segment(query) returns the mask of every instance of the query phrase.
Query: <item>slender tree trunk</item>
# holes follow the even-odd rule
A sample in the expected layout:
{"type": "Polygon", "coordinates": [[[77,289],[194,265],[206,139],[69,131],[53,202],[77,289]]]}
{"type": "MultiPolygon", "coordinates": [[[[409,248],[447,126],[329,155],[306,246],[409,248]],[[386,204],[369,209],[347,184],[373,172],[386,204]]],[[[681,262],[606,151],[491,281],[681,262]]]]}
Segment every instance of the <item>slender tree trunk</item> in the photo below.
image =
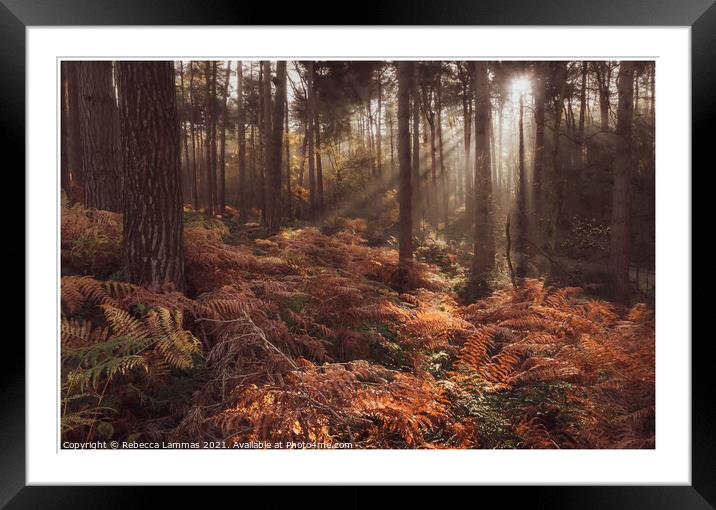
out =
{"type": "Polygon", "coordinates": [[[320,117],[317,109],[315,109],[315,124],[314,128],[315,138],[316,173],[317,195],[317,209],[321,212],[323,211],[324,203],[323,175],[321,144],[321,130],[320,117]]]}
{"type": "Polygon", "coordinates": [[[382,120],[382,99],[381,78],[380,73],[377,78],[377,101],[376,124],[376,131],[375,135],[376,143],[376,147],[377,173],[382,179],[383,173],[382,148],[381,122],[382,120]]]}
{"type": "Polygon", "coordinates": [[[61,188],[67,198],[72,200],[71,177],[69,169],[69,162],[68,147],[70,143],[69,136],[68,86],[67,66],[67,62],[61,62],[61,121],[60,125],[61,133],[61,142],[60,146],[61,156],[61,188]]]}
{"type": "Polygon", "coordinates": [[[465,160],[464,177],[465,209],[466,218],[469,219],[468,223],[471,227],[474,217],[474,197],[473,192],[474,172],[471,163],[470,151],[472,131],[472,121],[471,100],[468,95],[469,90],[467,83],[463,88],[463,108],[464,130],[464,143],[465,151],[464,156],[465,160]]]}
{"type": "Polygon", "coordinates": [[[535,124],[535,140],[533,162],[534,202],[534,208],[537,226],[537,235],[541,239],[544,226],[544,209],[543,205],[544,199],[543,187],[544,183],[545,163],[545,112],[546,90],[546,82],[545,63],[541,62],[536,64],[537,67],[534,100],[535,104],[534,114],[535,124]]]}
{"type": "Polygon", "coordinates": [[[268,185],[270,205],[268,212],[268,228],[269,234],[277,233],[281,218],[282,196],[282,144],[284,128],[284,106],[286,91],[286,60],[279,60],[276,67],[276,90],[272,120],[273,134],[271,144],[270,172],[268,185]]]}
{"type": "Polygon", "coordinates": [[[605,132],[609,131],[609,110],[610,92],[609,88],[611,79],[611,74],[608,62],[602,62],[598,64],[597,74],[599,93],[599,98],[601,130],[605,132]]]}
{"type": "Polygon", "coordinates": [[[399,260],[403,263],[412,259],[413,254],[412,237],[412,200],[411,179],[412,175],[410,156],[410,134],[409,129],[411,74],[413,63],[403,61],[398,63],[398,146],[400,179],[399,184],[399,219],[400,229],[399,252],[399,260]]]}
{"type": "Polygon", "coordinates": [[[220,214],[224,214],[226,210],[226,196],[225,183],[226,161],[226,129],[228,108],[227,104],[228,100],[228,88],[231,70],[231,62],[227,61],[225,72],[225,80],[223,92],[222,116],[222,120],[220,144],[220,155],[219,210],[220,214]]]}
{"type": "Polygon", "coordinates": [[[440,75],[438,75],[437,84],[436,126],[440,167],[440,183],[442,199],[442,218],[444,225],[444,233],[447,237],[449,206],[449,197],[448,182],[444,158],[443,134],[442,125],[442,85],[440,75]]]}
{"type": "Polygon", "coordinates": [[[82,140],[82,165],[84,169],[85,193],[85,203],[86,207],[116,211],[120,211],[121,181],[117,145],[116,118],[118,114],[115,98],[112,72],[112,61],[81,61],[78,68],[79,86],[80,129],[82,140]]]}
{"type": "Polygon", "coordinates": [[[183,227],[179,154],[179,124],[177,119],[173,64],[169,61],[118,61],[117,66],[117,79],[125,182],[122,195],[123,225],[123,253],[128,280],[132,283],[154,287],[166,287],[184,291],[184,261],[182,231],[183,227]]]}
{"type": "Polygon", "coordinates": [[[208,186],[207,193],[207,207],[206,214],[211,217],[215,215],[215,195],[214,193],[215,187],[213,163],[214,153],[212,158],[213,149],[214,107],[214,98],[212,84],[212,66],[212,62],[206,60],[205,68],[207,107],[206,132],[205,146],[206,152],[206,173],[208,186]]]}
{"type": "Polygon", "coordinates": [[[560,137],[564,100],[567,82],[566,77],[567,70],[564,62],[553,63],[550,81],[556,90],[556,94],[552,101],[553,122],[554,126],[552,140],[551,168],[550,191],[550,209],[548,229],[548,248],[551,254],[556,254],[560,221],[561,221],[564,190],[564,179],[562,165],[560,159],[560,137]]]}
{"type": "Polygon", "coordinates": [[[629,297],[629,257],[630,235],[629,214],[630,184],[632,168],[633,79],[634,75],[634,63],[629,61],[621,61],[618,81],[617,140],[614,177],[612,215],[611,244],[611,260],[614,296],[618,301],[627,302],[629,297]]]}
{"type": "Polygon", "coordinates": [[[524,94],[521,92],[519,103],[519,124],[518,129],[519,135],[518,176],[519,180],[516,204],[517,208],[516,215],[518,222],[517,229],[517,233],[515,245],[517,253],[517,262],[516,273],[518,277],[522,277],[526,276],[527,270],[527,234],[528,228],[526,204],[527,185],[526,181],[525,160],[524,129],[524,94]]]}
{"type": "Polygon", "coordinates": [[[190,129],[192,148],[192,173],[191,177],[192,197],[192,201],[195,209],[198,210],[200,208],[199,199],[199,192],[197,164],[197,149],[195,128],[196,124],[196,113],[194,81],[194,69],[193,62],[190,61],[189,67],[190,73],[190,83],[189,87],[191,114],[190,129]]]}
{"type": "Polygon", "coordinates": [[[411,183],[413,200],[412,203],[413,219],[417,218],[418,211],[422,204],[421,174],[420,165],[420,106],[421,102],[420,97],[420,67],[419,62],[415,62],[411,65],[413,73],[411,85],[412,105],[412,175],[411,183]]]}
{"type": "Polygon", "coordinates": [[[264,130],[263,135],[264,152],[263,179],[264,213],[264,219],[269,229],[269,233],[276,226],[274,211],[273,189],[274,179],[273,175],[275,170],[273,162],[274,158],[274,151],[272,146],[273,130],[273,120],[271,116],[271,68],[270,61],[265,60],[261,62],[263,78],[262,85],[262,97],[264,130]]]}
{"type": "Polygon", "coordinates": [[[312,218],[316,210],[316,187],[315,164],[314,127],[314,121],[315,117],[314,108],[314,63],[310,60],[307,64],[306,80],[307,84],[307,107],[306,111],[307,121],[308,153],[309,181],[309,216],[312,218]]]}
{"type": "Polygon", "coordinates": [[[475,134],[476,150],[475,173],[475,240],[472,273],[473,282],[480,291],[484,291],[486,286],[486,278],[494,264],[494,248],[492,232],[492,202],[490,176],[489,145],[489,133],[487,125],[490,105],[488,76],[486,62],[478,61],[475,65],[475,98],[476,102],[475,117],[475,134]]]}
{"type": "Polygon", "coordinates": [[[386,110],[387,120],[389,128],[390,157],[390,161],[391,167],[390,171],[391,173],[391,177],[395,177],[395,165],[394,130],[394,126],[393,117],[387,109],[386,110]]]}
{"type": "Polygon", "coordinates": [[[237,126],[237,144],[238,156],[239,202],[239,222],[242,224],[246,223],[248,211],[248,200],[246,170],[246,149],[245,116],[245,110],[243,96],[243,74],[242,61],[237,61],[237,107],[238,111],[237,126]]]}
{"type": "MultiPolygon", "coordinates": [[[[191,182],[192,182],[191,175],[191,163],[189,158],[188,137],[186,123],[183,119],[181,113],[178,114],[180,118],[181,130],[181,144],[183,148],[187,179],[189,186],[189,195],[193,198],[191,182]]],[[[183,61],[179,61],[180,81],[180,85],[181,97],[180,102],[182,106],[182,113],[185,109],[186,104],[185,97],[184,70],[183,61]]]]}
{"type": "Polygon", "coordinates": [[[83,154],[81,130],[79,84],[79,70],[80,62],[74,61],[67,61],[62,63],[66,72],[67,100],[67,150],[68,172],[70,184],[69,194],[73,201],[84,201],[84,183],[83,154]]]}
{"type": "Polygon", "coordinates": [[[289,219],[293,219],[292,200],[291,171],[290,142],[289,119],[289,109],[287,89],[288,88],[284,87],[284,95],[283,99],[285,111],[284,120],[285,157],[286,173],[286,197],[285,212],[289,219]]]}

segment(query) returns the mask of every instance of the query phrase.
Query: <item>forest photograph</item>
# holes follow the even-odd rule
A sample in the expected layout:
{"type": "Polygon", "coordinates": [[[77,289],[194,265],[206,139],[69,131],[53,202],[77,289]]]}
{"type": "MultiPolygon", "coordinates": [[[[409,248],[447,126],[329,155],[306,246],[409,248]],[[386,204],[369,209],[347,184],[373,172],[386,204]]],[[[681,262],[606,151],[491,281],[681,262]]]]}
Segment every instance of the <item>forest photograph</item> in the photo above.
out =
{"type": "Polygon", "coordinates": [[[194,449],[655,449],[655,432],[655,165],[656,71],[654,60],[61,60],[59,67],[60,330],[58,407],[61,449],[194,449]]]}

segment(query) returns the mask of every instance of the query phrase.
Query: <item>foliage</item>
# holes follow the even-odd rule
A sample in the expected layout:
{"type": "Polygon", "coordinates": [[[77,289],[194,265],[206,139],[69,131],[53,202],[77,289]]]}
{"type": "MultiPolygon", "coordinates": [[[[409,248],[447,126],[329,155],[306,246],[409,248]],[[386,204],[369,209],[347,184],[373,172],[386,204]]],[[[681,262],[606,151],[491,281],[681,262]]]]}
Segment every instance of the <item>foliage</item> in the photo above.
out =
{"type": "MultiPolygon", "coordinates": [[[[85,440],[90,438],[237,441],[332,444],[345,443],[364,448],[644,448],[654,447],[654,314],[642,304],[628,311],[606,302],[586,299],[575,288],[551,289],[538,280],[526,280],[520,289],[504,289],[471,304],[460,304],[453,292],[453,283],[438,266],[416,261],[401,275],[395,249],[369,246],[364,236],[368,229],[363,219],[337,219],[326,229],[330,236],[313,228],[287,229],[267,239],[233,235],[221,220],[206,220],[189,212],[184,233],[188,295],[157,292],[122,282],[77,275],[62,278],[62,389],[63,437],[85,440]]],[[[119,222],[100,221],[77,205],[73,222],[88,221],[90,238],[111,239],[119,222]]],[[[74,267],[92,267],[100,253],[84,251],[74,267]]],[[[453,261],[455,255],[448,244],[439,250],[453,261]]],[[[73,243],[63,240],[63,260],[73,243]]]]}

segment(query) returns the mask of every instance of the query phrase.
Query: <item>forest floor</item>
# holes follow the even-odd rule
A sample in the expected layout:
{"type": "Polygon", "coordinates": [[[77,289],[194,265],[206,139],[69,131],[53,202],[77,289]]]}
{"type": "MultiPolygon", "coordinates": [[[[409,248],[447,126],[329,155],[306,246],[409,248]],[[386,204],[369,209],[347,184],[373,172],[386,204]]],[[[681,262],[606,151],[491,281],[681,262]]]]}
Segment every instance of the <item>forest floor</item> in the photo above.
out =
{"type": "Polygon", "coordinates": [[[76,441],[93,439],[238,442],[261,441],[326,445],[348,444],[357,448],[653,448],[655,444],[654,313],[648,306],[623,307],[587,296],[579,287],[547,287],[542,279],[528,279],[513,289],[504,273],[496,274],[493,294],[478,300],[466,299],[467,255],[458,245],[421,244],[416,250],[417,260],[406,274],[399,272],[396,249],[367,242],[365,220],[339,218],[323,230],[297,224],[267,239],[258,224],[241,227],[231,220],[209,219],[194,211],[185,212],[185,257],[187,288],[184,293],[132,286],[121,279],[121,218],[116,214],[66,205],[62,211],[62,437],[76,441]]]}

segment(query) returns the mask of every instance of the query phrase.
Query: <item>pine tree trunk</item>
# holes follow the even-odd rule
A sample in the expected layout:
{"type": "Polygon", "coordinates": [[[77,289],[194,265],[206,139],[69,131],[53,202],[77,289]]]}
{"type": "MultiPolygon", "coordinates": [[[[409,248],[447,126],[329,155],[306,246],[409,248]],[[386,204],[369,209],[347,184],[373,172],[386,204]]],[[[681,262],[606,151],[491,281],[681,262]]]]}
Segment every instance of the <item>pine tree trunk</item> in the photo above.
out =
{"type": "Polygon", "coordinates": [[[80,113],[79,74],[79,68],[80,62],[74,61],[61,62],[65,70],[67,90],[67,151],[68,173],[70,185],[69,196],[74,201],[84,201],[84,172],[82,160],[83,156],[80,113]]]}
{"type": "Polygon", "coordinates": [[[117,113],[112,74],[112,61],[81,61],[78,66],[80,129],[82,140],[82,165],[85,170],[84,174],[86,207],[115,211],[120,211],[121,184],[117,148],[116,117],[117,113]]]}
{"type": "Polygon", "coordinates": [[[472,120],[471,101],[468,95],[469,88],[466,85],[463,89],[463,109],[464,131],[464,183],[465,205],[465,214],[468,219],[468,225],[471,225],[474,215],[474,196],[473,192],[474,172],[471,163],[470,151],[472,132],[472,120]]]}
{"type": "Polygon", "coordinates": [[[630,236],[629,213],[630,183],[632,168],[633,79],[634,75],[634,63],[629,61],[621,61],[617,88],[618,94],[617,127],[616,131],[617,139],[614,176],[611,239],[611,260],[614,296],[617,301],[627,302],[629,297],[629,256],[630,236]]]}
{"type": "Polygon", "coordinates": [[[268,228],[269,234],[277,233],[280,222],[282,202],[282,145],[284,122],[284,105],[286,90],[286,61],[277,61],[276,72],[276,91],[274,104],[272,125],[273,129],[271,145],[270,169],[268,183],[270,202],[268,214],[268,228]]]}
{"type": "Polygon", "coordinates": [[[213,109],[212,80],[212,63],[206,60],[205,65],[206,93],[207,103],[206,136],[204,145],[206,153],[206,180],[208,184],[207,189],[207,205],[206,214],[212,218],[215,213],[215,204],[214,195],[215,183],[213,178],[214,174],[212,161],[215,153],[212,158],[214,117],[213,109]]]}
{"type": "Polygon", "coordinates": [[[190,125],[190,129],[192,149],[192,172],[191,177],[192,197],[192,201],[195,210],[199,210],[200,206],[199,201],[199,187],[198,182],[197,159],[196,126],[196,107],[194,99],[195,92],[194,85],[194,69],[193,62],[190,61],[189,67],[190,71],[190,83],[189,87],[191,114],[190,125]]]}
{"type": "Polygon", "coordinates": [[[475,218],[474,253],[472,267],[472,274],[473,282],[480,291],[484,290],[487,276],[494,264],[494,245],[491,241],[492,219],[492,198],[491,194],[489,148],[489,135],[488,124],[490,103],[487,70],[487,62],[475,62],[475,98],[476,102],[475,117],[475,141],[476,149],[475,172],[475,218]]]}
{"type": "Polygon", "coordinates": [[[544,226],[544,220],[543,216],[544,210],[543,204],[544,200],[543,190],[545,167],[545,112],[546,90],[546,79],[544,63],[540,62],[537,65],[534,100],[535,104],[534,112],[535,126],[535,137],[533,161],[534,208],[537,224],[537,236],[541,239],[544,226]]]}
{"type": "Polygon", "coordinates": [[[246,152],[245,119],[245,112],[243,96],[243,84],[242,61],[237,61],[237,105],[238,109],[237,130],[237,136],[239,192],[239,222],[242,224],[246,223],[248,211],[248,200],[246,170],[246,152]]]}
{"type": "Polygon", "coordinates": [[[269,218],[272,213],[272,199],[270,185],[272,181],[271,175],[273,171],[272,161],[273,157],[272,142],[273,135],[271,111],[271,68],[270,61],[261,61],[262,77],[262,99],[263,127],[262,140],[263,144],[262,187],[261,185],[263,200],[262,216],[265,223],[269,224],[269,218]]]}
{"type": "Polygon", "coordinates": [[[442,129],[442,96],[440,75],[438,76],[437,85],[437,103],[436,122],[438,149],[439,153],[440,177],[440,183],[442,203],[442,218],[444,225],[443,229],[445,237],[447,236],[449,205],[449,197],[448,182],[444,158],[443,134],[442,129]]]}
{"type": "Polygon", "coordinates": [[[526,180],[524,135],[524,94],[520,94],[519,107],[518,134],[519,138],[518,147],[518,188],[516,204],[517,232],[515,246],[517,253],[516,276],[521,277],[526,276],[527,270],[527,234],[528,228],[526,204],[527,185],[526,180]]]}
{"type": "MultiPolygon", "coordinates": [[[[182,119],[180,123],[181,125],[181,145],[183,148],[184,156],[184,160],[186,168],[187,181],[189,182],[189,194],[193,197],[192,193],[191,178],[192,177],[191,170],[191,166],[189,158],[189,153],[187,135],[186,122],[182,119]]],[[[181,103],[183,111],[185,104],[184,69],[183,61],[179,61],[180,79],[181,103]]]]}
{"type": "MultiPolygon", "coordinates": [[[[315,109],[315,124],[314,128],[315,138],[316,175],[317,197],[316,195],[317,206],[317,210],[321,212],[323,211],[324,201],[323,176],[321,145],[321,131],[320,118],[317,109],[315,109]]],[[[314,108],[315,106],[315,100],[314,102],[314,108]]]]}
{"type": "Polygon", "coordinates": [[[173,64],[169,61],[119,61],[117,65],[117,78],[124,171],[125,178],[122,204],[123,214],[123,254],[128,281],[135,284],[184,290],[184,262],[182,233],[183,227],[179,158],[179,126],[177,116],[173,64]]]}
{"type": "Polygon", "coordinates": [[[228,106],[227,107],[228,97],[228,88],[231,70],[231,62],[227,61],[225,73],[225,80],[223,92],[222,116],[222,120],[220,144],[220,155],[219,210],[221,214],[225,214],[226,206],[225,176],[226,168],[226,160],[225,156],[226,152],[226,130],[228,106]]]}
{"type": "Polygon", "coordinates": [[[61,62],[61,120],[60,124],[61,136],[61,142],[60,146],[61,156],[61,189],[67,198],[71,200],[71,177],[69,169],[69,160],[68,147],[70,142],[69,137],[69,122],[68,99],[68,91],[67,62],[61,62]]]}
{"type": "Polygon", "coordinates": [[[376,134],[375,132],[376,145],[377,173],[382,179],[383,173],[382,150],[381,122],[382,94],[380,74],[377,79],[377,101],[376,124],[376,134]]]}
{"type": "Polygon", "coordinates": [[[412,63],[413,73],[411,84],[412,108],[412,176],[411,183],[413,200],[412,203],[413,219],[417,218],[419,208],[422,207],[421,173],[420,166],[420,111],[421,107],[420,92],[420,67],[418,62],[412,63]]]}
{"type": "Polygon", "coordinates": [[[399,182],[399,222],[400,226],[399,257],[400,261],[408,261],[413,257],[412,235],[412,198],[411,181],[412,173],[411,166],[409,118],[410,110],[411,68],[414,64],[404,61],[398,63],[398,148],[400,181],[399,182]]]}
{"type": "Polygon", "coordinates": [[[308,150],[309,204],[309,216],[313,218],[316,208],[316,189],[314,132],[314,84],[314,63],[311,61],[307,63],[306,83],[307,81],[307,107],[306,111],[307,123],[308,150]]]}

